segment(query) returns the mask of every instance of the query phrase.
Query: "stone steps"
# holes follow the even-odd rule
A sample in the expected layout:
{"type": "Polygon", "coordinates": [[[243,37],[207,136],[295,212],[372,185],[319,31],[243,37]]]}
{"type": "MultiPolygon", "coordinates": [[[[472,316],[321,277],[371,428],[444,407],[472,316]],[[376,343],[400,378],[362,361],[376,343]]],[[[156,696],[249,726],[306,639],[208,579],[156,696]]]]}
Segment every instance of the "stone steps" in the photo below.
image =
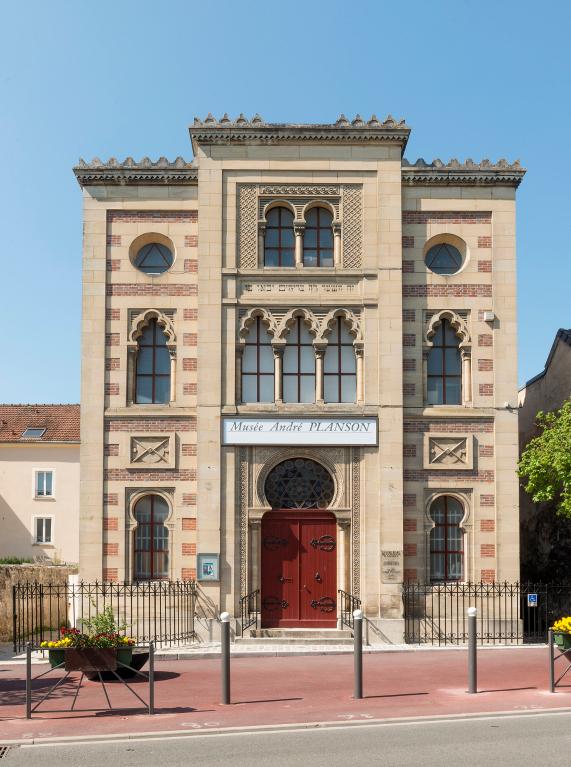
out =
{"type": "Polygon", "coordinates": [[[253,644],[261,646],[288,645],[351,645],[353,641],[352,634],[350,630],[327,629],[257,629],[251,631],[248,636],[236,637],[235,642],[239,644],[253,644]]]}

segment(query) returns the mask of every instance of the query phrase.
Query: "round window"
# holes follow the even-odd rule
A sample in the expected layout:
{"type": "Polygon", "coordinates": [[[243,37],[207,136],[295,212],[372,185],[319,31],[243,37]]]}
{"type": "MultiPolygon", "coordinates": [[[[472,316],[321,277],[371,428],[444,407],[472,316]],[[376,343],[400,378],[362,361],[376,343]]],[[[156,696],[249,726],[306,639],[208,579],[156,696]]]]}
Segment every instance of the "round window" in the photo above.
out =
{"type": "Polygon", "coordinates": [[[425,258],[425,265],[432,271],[440,275],[451,275],[457,273],[462,266],[463,258],[459,250],[454,246],[449,243],[440,243],[431,247],[427,252],[425,258]]]}
{"type": "Polygon", "coordinates": [[[172,251],[166,245],[154,242],[145,245],[138,251],[133,263],[141,271],[150,276],[165,273],[172,265],[174,260],[172,251]]]}

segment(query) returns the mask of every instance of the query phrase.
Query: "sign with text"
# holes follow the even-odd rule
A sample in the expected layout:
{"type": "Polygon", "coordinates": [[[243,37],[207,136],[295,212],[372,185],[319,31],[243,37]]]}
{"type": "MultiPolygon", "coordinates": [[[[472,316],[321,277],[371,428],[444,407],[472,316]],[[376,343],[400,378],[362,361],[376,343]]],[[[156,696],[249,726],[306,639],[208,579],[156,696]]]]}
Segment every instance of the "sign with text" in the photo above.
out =
{"type": "Polygon", "coordinates": [[[377,444],[377,418],[249,418],[227,417],[222,421],[222,444],[227,445],[323,445],[364,446],[377,444]]]}
{"type": "Polygon", "coordinates": [[[381,577],[382,583],[398,583],[402,582],[402,550],[397,548],[393,549],[383,548],[381,551],[381,577]]]}
{"type": "Polygon", "coordinates": [[[538,605],[538,594],[536,593],[528,593],[527,598],[527,606],[530,607],[537,607],[538,605]]]}

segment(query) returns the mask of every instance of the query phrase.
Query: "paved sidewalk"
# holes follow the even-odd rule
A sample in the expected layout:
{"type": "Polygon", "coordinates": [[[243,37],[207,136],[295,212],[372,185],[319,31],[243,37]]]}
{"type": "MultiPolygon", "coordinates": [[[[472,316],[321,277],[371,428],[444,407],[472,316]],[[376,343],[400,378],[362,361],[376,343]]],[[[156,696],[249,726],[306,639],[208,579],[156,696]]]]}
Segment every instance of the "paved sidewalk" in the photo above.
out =
{"type": "MultiPolygon", "coordinates": [[[[220,706],[220,664],[218,659],[168,660],[156,664],[155,716],[140,711],[86,711],[107,705],[100,683],[84,682],[74,712],[55,713],[53,709],[70,708],[80,675],[67,681],[30,721],[24,718],[24,667],[17,665],[0,665],[0,744],[15,739],[124,735],[129,733],[205,731],[218,728],[320,722],[368,721],[378,719],[466,714],[506,711],[515,712],[571,707],[571,672],[568,687],[549,694],[548,650],[543,648],[500,648],[483,651],[479,654],[479,695],[467,695],[467,655],[465,650],[375,653],[364,657],[364,700],[352,700],[353,678],[353,659],[351,655],[306,655],[294,657],[259,657],[235,658],[232,662],[232,706],[220,706]]],[[[105,685],[114,706],[141,705],[119,682],[105,685]]],[[[36,701],[62,673],[55,671],[34,685],[36,701]]],[[[146,700],[149,686],[142,680],[133,682],[133,688],[146,700]]],[[[34,665],[34,676],[49,667],[34,665]]]]}

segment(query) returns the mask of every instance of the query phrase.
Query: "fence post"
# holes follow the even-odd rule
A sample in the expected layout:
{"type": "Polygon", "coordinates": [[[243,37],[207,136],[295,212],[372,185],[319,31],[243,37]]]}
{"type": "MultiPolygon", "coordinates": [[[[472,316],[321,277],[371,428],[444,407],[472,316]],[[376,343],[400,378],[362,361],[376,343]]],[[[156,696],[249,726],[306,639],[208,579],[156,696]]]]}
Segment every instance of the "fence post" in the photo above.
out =
{"type": "Polygon", "coordinates": [[[221,625],[221,635],[222,687],[222,704],[229,705],[231,697],[230,678],[230,616],[228,612],[224,612],[220,615],[221,625]]]}
{"type": "Polygon", "coordinates": [[[31,720],[32,712],[32,693],[31,686],[32,688],[31,671],[31,658],[32,646],[30,642],[26,642],[26,718],[31,720]]]}
{"type": "Polygon", "coordinates": [[[354,699],[363,699],[363,677],[362,656],[363,614],[362,610],[358,609],[353,611],[354,625],[354,699]]]}
{"type": "Polygon", "coordinates": [[[150,640],[149,645],[149,714],[152,715],[154,714],[154,642],[150,640]]]}
{"type": "Polygon", "coordinates": [[[554,655],[554,651],[553,630],[550,628],[548,631],[549,658],[550,668],[550,692],[553,693],[555,692],[555,683],[554,662],[555,660],[554,655]]]}
{"type": "Polygon", "coordinates": [[[477,628],[476,624],[477,616],[477,609],[474,607],[469,607],[467,611],[468,617],[468,693],[473,694],[477,693],[477,628]]]}
{"type": "Polygon", "coordinates": [[[17,640],[17,606],[17,597],[16,595],[17,589],[16,585],[12,585],[12,620],[13,642],[13,649],[15,654],[19,648],[17,640]]]}

